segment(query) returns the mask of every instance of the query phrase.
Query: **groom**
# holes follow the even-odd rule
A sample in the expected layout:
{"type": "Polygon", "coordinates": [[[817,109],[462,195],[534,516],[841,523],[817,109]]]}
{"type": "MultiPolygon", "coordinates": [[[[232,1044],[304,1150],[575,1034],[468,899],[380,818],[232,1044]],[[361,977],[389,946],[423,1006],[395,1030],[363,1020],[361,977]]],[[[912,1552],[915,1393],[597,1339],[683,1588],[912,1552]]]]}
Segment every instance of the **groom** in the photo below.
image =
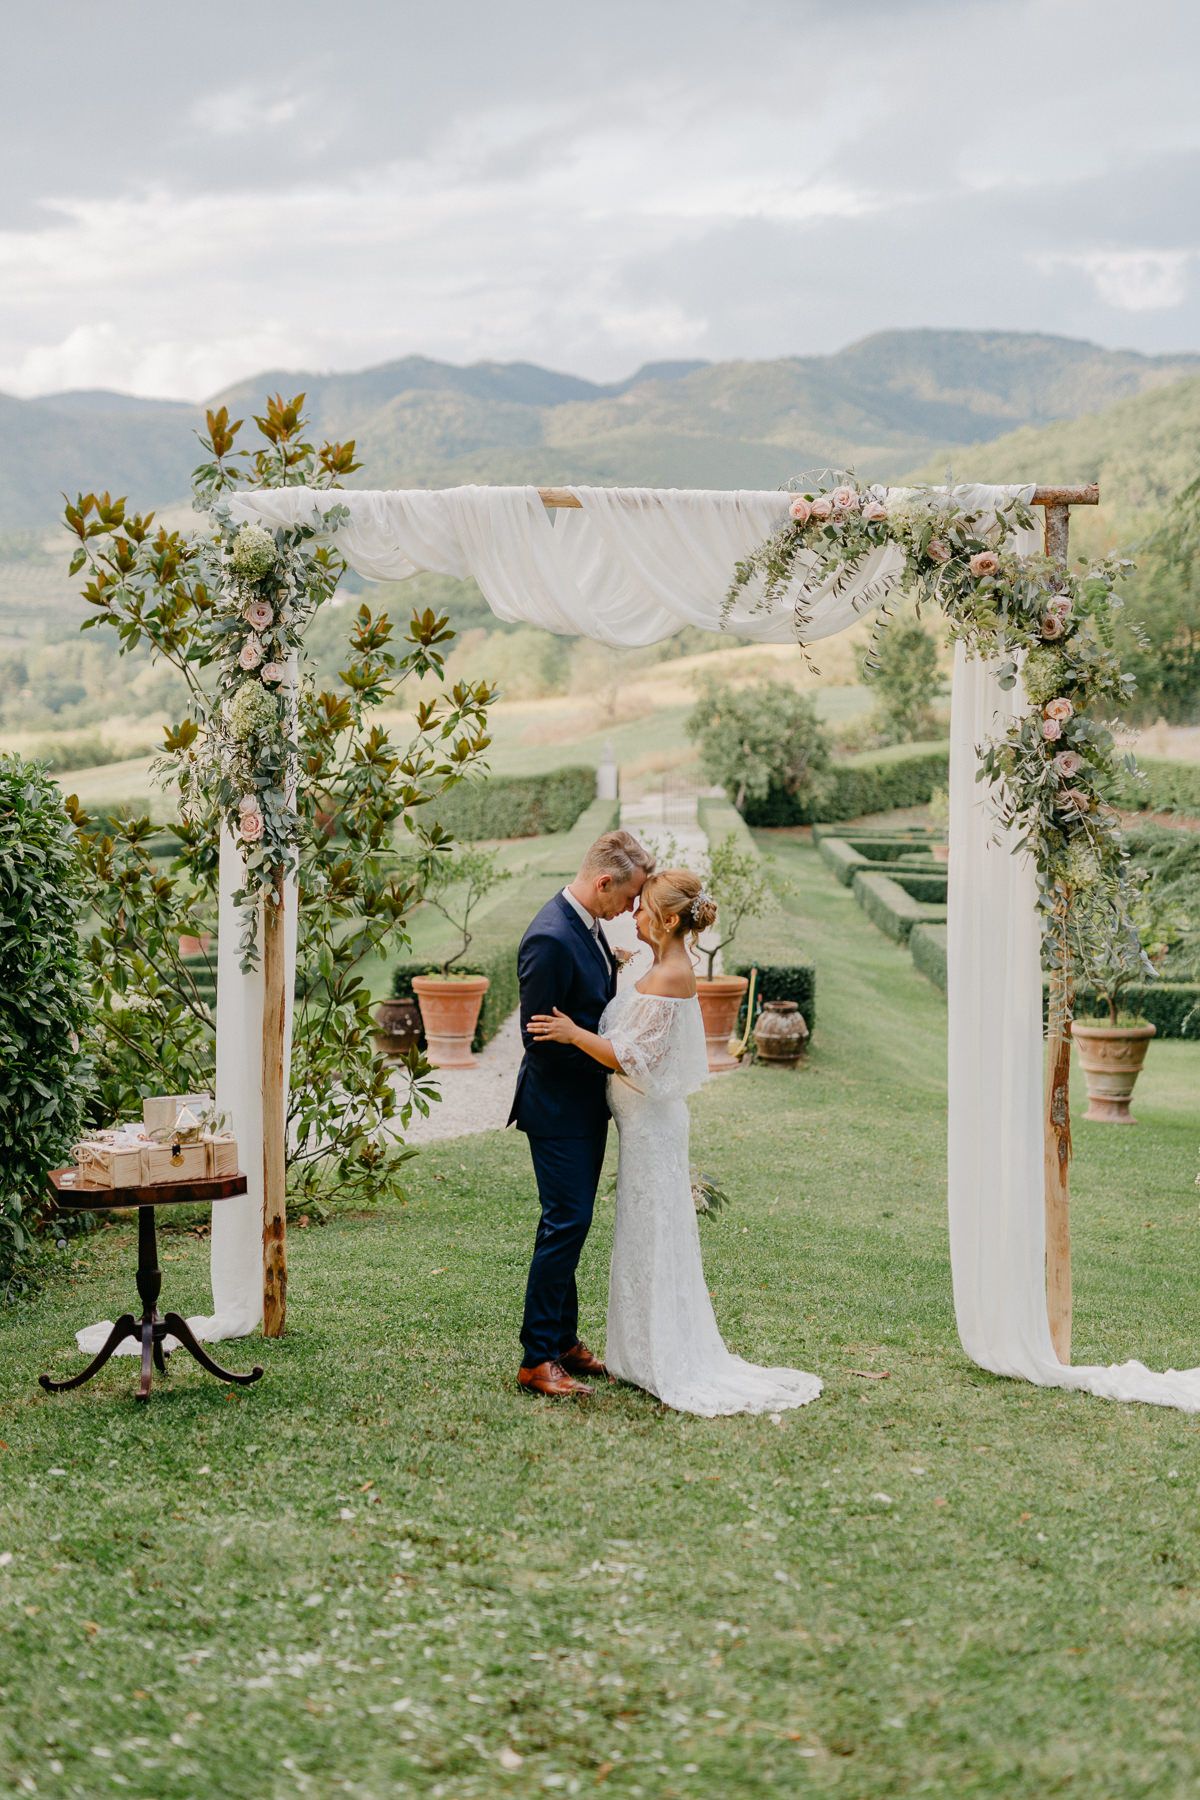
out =
{"type": "Polygon", "coordinates": [[[509,1121],[527,1134],[542,1208],[527,1285],[522,1333],[524,1356],[518,1379],[523,1390],[558,1398],[571,1398],[591,1392],[581,1376],[604,1376],[604,1365],[579,1338],[575,1272],[590,1225],[605,1149],[608,1121],[604,1068],[575,1047],[532,1039],[527,1027],[532,1014],[550,1014],[556,1007],[593,1032],[616,989],[617,965],[599,924],[634,909],[644,882],[654,869],[654,858],[626,831],[611,831],[592,844],[575,879],[546,903],[527,929],[519,949],[520,1016],[524,1053],[509,1121]]]}

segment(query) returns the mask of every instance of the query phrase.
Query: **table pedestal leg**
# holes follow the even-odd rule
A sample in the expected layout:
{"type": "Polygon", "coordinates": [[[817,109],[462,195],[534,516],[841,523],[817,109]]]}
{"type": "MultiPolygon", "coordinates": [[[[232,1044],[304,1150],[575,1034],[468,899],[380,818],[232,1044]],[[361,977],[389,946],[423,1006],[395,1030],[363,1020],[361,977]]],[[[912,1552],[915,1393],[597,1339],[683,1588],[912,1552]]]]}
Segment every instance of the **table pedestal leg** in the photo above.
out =
{"type": "Polygon", "coordinates": [[[61,1392],[78,1387],[93,1377],[110,1358],[125,1338],[139,1336],[139,1326],[132,1314],[126,1313],[114,1323],[105,1343],[83,1370],[68,1379],[57,1381],[45,1374],[38,1376],[40,1387],[49,1392],[61,1392]]]}

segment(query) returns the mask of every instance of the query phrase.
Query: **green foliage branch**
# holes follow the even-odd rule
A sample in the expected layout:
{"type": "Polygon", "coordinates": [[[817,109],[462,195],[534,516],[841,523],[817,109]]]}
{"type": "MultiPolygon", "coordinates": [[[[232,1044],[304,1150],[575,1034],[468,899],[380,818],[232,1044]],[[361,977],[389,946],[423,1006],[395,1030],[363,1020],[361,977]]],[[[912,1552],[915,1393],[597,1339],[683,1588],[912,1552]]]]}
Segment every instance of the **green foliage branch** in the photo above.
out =
{"type": "Polygon", "coordinates": [[[1073,970],[1093,954],[1096,929],[1113,945],[1119,941],[1153,973],[1138,944],[1127,852],[1111,797],[1122,777],[1137,770],[1133,757],[1118,751],[1113,721],[1100,710],[1129,702],[1135,686],[1115,647],[1116,621],[1123,603],[1117,586],[1131,564],[1117,557],[1066,567],[1043,554],[1020,555],[1010,547],[1013,531],[1034,523],[1027,507],[1016,498],[989,512],[965,510],[945,489],[905,490],[898,496],[846,482],[827,491],[792,496],[787,524],[736,566],[724,607],[727,621],[742,604],[757,614],[791,603],[797,639],[803,643],[816,601],[849,590],[869,560],[888,548],[899,552],[855,601],[864,608],[883,604],[902,587],[922,605],[940,606],[952,635],[973,656],[997,660],[1000,687],[1011,690],[1021,678],[1030,706],[979,749],[978,779],[990,785],[997,821],[1014,831],[1014,851],[1031,853],[1036,871],[1045,964],[1057,978],[1055,1030],[1069,1014],[1073,970]]]}
{"type": "MultiPolygon", "coordinates": [[[[181,955],[178,938],[214,930],[220,828],[234,830],[244,854],[242,967],[255,962],[259,901],[272,905],[288,877],[298,882],[299,925],[288,1130],[290,1199],[319,1211],[331,1195],[364,1200],[388,1188],[408,1153],[397,1134],[431,1099],[428,1064],[414,1052],[400,1093],[372,1043],[371,995],[360,973],[364,961],[409,945],[405,922],[420,880],[450,851],[450,835],[422,812],[483,760],[492,690],[484,681],[441,684],[451,632],[443,615],[415,612],[400,640],[387,614],[358,607],[337,681],[317,688],[304,665],[303,627],[336,589],[343,562],[312,526],[247,531],[228,503],[235,492],[296,484],[328,489],[356,467],[353,443],[315,446],[306,437],[302,398],[272,397],[256,422],[261,444],[242,451],[226,408],[209,414],[192,497],[205,522],[195,534],[167,528],[109,495],[82,494],[66,506],[65,523],[78,541],[71,563],[94,614],[84,624],[113,629],[124,654],[144,644],[182,678],[188,710],[167,730],[157,773],[180,794],[174,855],[162,857],[149,819],[99,821],[75,810],[95,921],[86,948],[97,1007],[92,1041],[101,1078],[99,1104],[109,1118],[135,1107],[144,1092],[205,1089],[214,1077],[214,1019],[202,962],[181,955]],[[422,682],[408,743],[396,743],[372,716],[409,682],[422,682]],[[409,859],[402,866],[394,852],[397,833],[408,834],[409,859]]],[[[339,512],[333,501],[319,528],[336,534],[339,512]]]]}

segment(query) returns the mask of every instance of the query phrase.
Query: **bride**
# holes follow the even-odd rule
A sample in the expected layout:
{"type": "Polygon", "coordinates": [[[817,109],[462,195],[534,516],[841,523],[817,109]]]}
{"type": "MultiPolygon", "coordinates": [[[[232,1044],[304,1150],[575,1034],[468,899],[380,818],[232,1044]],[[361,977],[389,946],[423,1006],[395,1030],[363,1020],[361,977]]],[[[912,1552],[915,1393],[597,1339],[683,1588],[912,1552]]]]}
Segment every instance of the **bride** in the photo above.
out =
{"type": "Polygon", "coordinates": [[[596,1032],[585,1030],[560,1011],[532,1016],[527,1027],[535,1039],[576,1046],[609,1070],[608,1100],[620,1137],[615,1228],[608,1305],[606,1362],[610,1374],[646,1390],[674,1409],[705,1416],[781,1410],[807,1404],[822,1391],[818,1377],[794,1369],[758,1367],[730,1353],[719,1334],[703,1272],[698,1226],[691,1190],[687,1096],[707,1079],[705,1041],[690,947],[716,919],[716,906],[693,871],[669,868],[646,880],[636,918],[637,934],[654,952],[654,964],[640,982],[619,992],[605,1009],[596,1032]]]}

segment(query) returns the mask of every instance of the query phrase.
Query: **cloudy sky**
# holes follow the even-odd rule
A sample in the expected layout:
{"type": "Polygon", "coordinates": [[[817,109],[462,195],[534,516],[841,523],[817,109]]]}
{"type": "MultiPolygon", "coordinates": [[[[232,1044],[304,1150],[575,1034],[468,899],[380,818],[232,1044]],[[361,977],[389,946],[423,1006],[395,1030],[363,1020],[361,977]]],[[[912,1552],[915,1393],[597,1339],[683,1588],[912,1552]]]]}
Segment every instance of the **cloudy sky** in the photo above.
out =
{"type": "Polygon", "coordinates": [[[208,0],[196,7],[141,0],[46,0],[5,10],[6,82],[0,121],[0,389],[25,395],[87,385],[195,399],[266,367],[351,368],[415,352],[457,361],[522,358],[608,380],[657,357],[758,358],[829,351],[881,327],[928,326],[1044,330],[1150,351],[1200,349],[1200,8],[1191,0],[827,0],[609,0],[555,7],[542,0],[340,0],[208,0]]]}

